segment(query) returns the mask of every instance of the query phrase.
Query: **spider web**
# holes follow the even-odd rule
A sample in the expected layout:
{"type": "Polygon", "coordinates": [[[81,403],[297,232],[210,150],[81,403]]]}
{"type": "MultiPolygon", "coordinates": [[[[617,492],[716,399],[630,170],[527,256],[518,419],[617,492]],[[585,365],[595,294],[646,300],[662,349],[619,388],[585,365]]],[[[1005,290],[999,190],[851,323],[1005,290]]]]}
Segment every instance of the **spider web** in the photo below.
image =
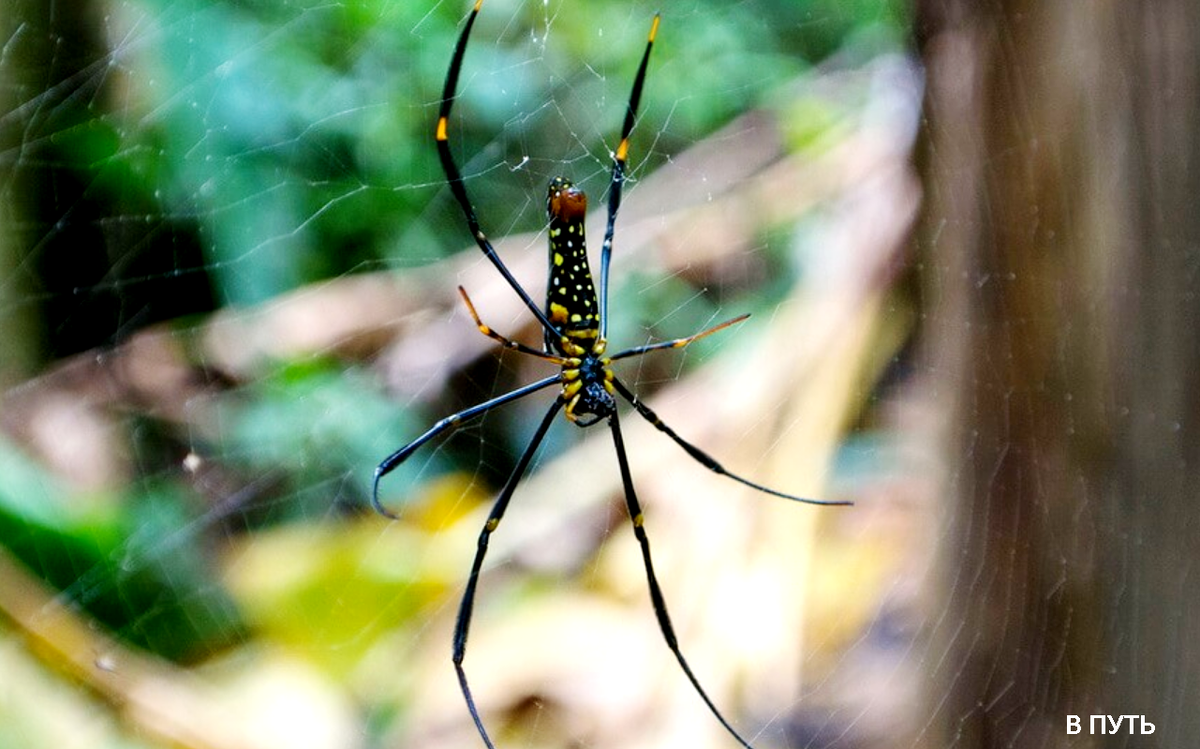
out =
{"type": "MultiPolygon", "coordinates": [[[[0,557],[1,746],[454,747],[478,743],[448,662],[455,611],[487,508],[549,402],[536,396],[465,425],[387,478],[383,499],[402,519],[387,523],[366,508],[373,465],[439,417],[548,374],[545,363],[505,354],[471,328],[454,288],[463,285],[490,326],[535,346],[541,333],[475,249],[445,188],[430,136],[448,58],[467,8],[457,3],[130,2],[18,3],[0,14],[3,153],[0,324],[4,324],[0,557]]],[[[852,511],[798,506],[756,495],[706,471],[630,411],[621,418],[659,572],[684,651],[717,704],[757,746],[919,745],[923,717],[909,711],[926,657],[915,635],[931,615],[919,599],[938,534],[926,441],[936,417],[909,359],[915,304],[899,278],[918,200],[909,155],[919,116],[920,76],[902,49],[904,15],[891,3],[696,2],[665,7],[632,153],[612,269],[610,337],[618,348],[685,335],[747,311],[750,321],[684,349],[623,363],[618,374],[674,428],[739,473],[790,492],[859,503],[852,511]]],[[[485,721],[503,746],[729,746],[731,742],[679,673],[656,628],[607,432],[554,425],[490,549],[466,661],[485,721]]],[[[452,143],[481,219],[506,262],[536,300],[544,292],[544,189],[561,172],[589,190],[595,244],[617,131],[655,5],[487,0],[472,36],[451,128],[452,143]]]]}

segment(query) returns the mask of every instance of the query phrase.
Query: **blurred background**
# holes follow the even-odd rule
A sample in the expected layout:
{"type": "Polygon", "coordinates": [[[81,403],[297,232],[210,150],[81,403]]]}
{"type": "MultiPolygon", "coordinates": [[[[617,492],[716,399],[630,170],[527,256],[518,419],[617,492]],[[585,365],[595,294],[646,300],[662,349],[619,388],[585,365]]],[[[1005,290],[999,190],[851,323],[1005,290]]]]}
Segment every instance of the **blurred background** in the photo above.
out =
{"type": "MultiPolygon", "coordinates": [[[[617,349],[685,335],[747,311],[750,320],[686,348],[619,363],[617,374],[676,430],[740,474],[787,492],[856,504],[822,509],[761,495],[709,472],[631,411],[621,419],[659,575],[684,653],[723,713],[757,747],[1184,747],[1200,730],[1200,576],[1195,572],[1200,422],[1200,218],[1195,210],[1200,11],[1184,1],[1097,4],[899,0],[683,0],[664,7],[634,0],[487,0],[472,35],[449,132],[482,224],[532,297],[545,294],[545,184],[561,173],[591,193],[590,233],[598,244],[612,153],[653,12],[664,12],[631,152],[612,265],[610,343],[617,349]],[[1091,735],[1090,714],[1146,716],[1154,734],[1091,735]],[[1084,715],[1082,734],[1067,734],[1067,715],[1084,715]]],[[[481,746],[449,663],[454,617],[487,510],[553,396],[544,392],[490,413],[424,448],[381,485],[393,522],[368,507],[373,467],[441,417],[553,372],[546,362],[501,352],[469,321],[455,287],[464,286],[489,326],[536,347],[542,333],[473,243],[446,188],[431,138],[447,64],[470,2],[9,1],[0,22],[0,747],[352,748],[481,746]]],[[[484,721],[501,747],[735,746],[686,681],[658,632],[607,429],[583,429],[555,424],[490,546],[465,661],[484,721]]]]}

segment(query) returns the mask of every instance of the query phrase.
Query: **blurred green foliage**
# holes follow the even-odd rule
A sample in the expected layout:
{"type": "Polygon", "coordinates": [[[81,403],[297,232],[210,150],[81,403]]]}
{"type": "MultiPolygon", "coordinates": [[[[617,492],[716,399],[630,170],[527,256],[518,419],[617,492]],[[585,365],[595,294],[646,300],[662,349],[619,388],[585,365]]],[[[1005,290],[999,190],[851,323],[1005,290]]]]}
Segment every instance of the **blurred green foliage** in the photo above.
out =
{"type": "MultiPolygon", "coordinates": [[[[386,445],[401,444],[406,436],[422,428],[403,409],[385,398],[362,372],[332,360],[308,360],[284,364],[239,391],[236,398],[229,398],[223,407],[227,428],[223,433],[220,458],[252,476],[278,475],[289,500],[271,505],[277,519],[320,517],[332,510],[334,502],[360,508],[371,490],[368,456],[386,455],[386,445]]],[[[388,491],[403,495],[410,489],[405,479],[416,479],[402,472],[388,491]]],[[[431,456],[431,476],[445,469],[431,456]]]]}
{"type": "Polygon", "coordinates": [[[9,441],[0,439],[0,538],[8,550],[28,568],[129,643],[176,660],[195,660],[237,640],[241,635],[239,618],[231,598],[214,580],[211,562],[203,557],[203,537],[188,530],[193,521],[180,488],[160,481],[146,481],[130,487],[120,496],[93,496],[79,502],[57,479],[38,468],[9,441]]]}
{"type": "MultiPolygon", "coordinates": [[[[61,157],[79,171],[92,171],[94,191],[154,199],[158,207],[143,206],[151,221],[184,216],[192,223],[220,303],[252,304],[312,281],[383,264],[415,265],[461,249],[468,238],[450,216],[420,220],[442,188],[430,131],[450,51],[467,7],[460,3],[393,3],[161,2],[142,0],[125,5],[114,17],[130,27],[111,54],[120,91],[104,98],[94,118],[57,134],[61,157]]],[[[601,0],[584,6],[490,1],[481,14],[463,72],[462,98],[453,124],[455,144],[485,220],[502,229],[532,229],[542,222],[540,195],[546,180],[566,164],[597,193],[602,191],[607,158],[653,6],[601,0]]],[[[863,57],[899,40],[902,4],[894,0],[845,2],[761,0],[743,3],[687,2],[667,8],[634,149],[635,175],[700,138],[812,64],[840,50],[863,57]]]]}

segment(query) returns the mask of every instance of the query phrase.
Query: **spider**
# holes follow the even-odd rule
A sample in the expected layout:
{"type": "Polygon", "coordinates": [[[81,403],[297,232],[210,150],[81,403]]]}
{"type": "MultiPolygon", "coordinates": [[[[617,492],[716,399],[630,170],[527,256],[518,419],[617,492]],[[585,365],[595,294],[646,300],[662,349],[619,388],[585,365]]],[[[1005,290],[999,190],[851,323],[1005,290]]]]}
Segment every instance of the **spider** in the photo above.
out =
{"type": "Polygon", "coordinates": [[[548,191],[549,281],[545,308],[538,306],[506,267],[480,226],[449,144],[448,120],[457,92],[457,84],[470,34],[483,0],[476,1],[458,38],[447,73],[435,131],[436,148],[451,192],[461,208],[469,231],[480,249],[538,321],[544,333],[543,351],[506,338],[483,323],[464,288],[458,290],[478,330],[506,348],[553,363],[559,372],[441,419],[427,431],[383,460],[375,470],[371,505],[383,516],[398,518],[379,501],[379,481],[429,441],[468,420],[539,391],[558,385],[558,392],[500,492],[479,535],[477,549],[456,617],[452,659],[464,700],[478,732],[488,749],[496,749],[476,706],[463,664],[478,584],[490,537],[499,525],[519,483],[550,426],[560,411],[579,428],[605,421],[611,431],[628,512],[641,550],[653,609],[663,637],[689,682],[718,721],[746,749],[754,749],[724,717],[701,685],[681,651],[654,569],[642,509],[635,491],[620,425],[616,396],[628,402],[639,415],[679,445],[689,455],[707,469],[762,492],[798,502],[823,505],[846,505],[850,502],[807,499],[787,494],[731,473],[709,455],[677,434],[632,392],[611,369],[612,362],[661,350],[678,348],[747,319],[744,314],[686,337],[634,347],[607,356],[608,279],[614,229],[624,183],[629,137],[632,132],[660,19],[655,14],[626,109],[619,143],[613,157],[606,229],[601,251],[599,295],[595,290],[586,252],[584,222],[587,204],[586,194],[563,176],[551,180],[548,191]]]}

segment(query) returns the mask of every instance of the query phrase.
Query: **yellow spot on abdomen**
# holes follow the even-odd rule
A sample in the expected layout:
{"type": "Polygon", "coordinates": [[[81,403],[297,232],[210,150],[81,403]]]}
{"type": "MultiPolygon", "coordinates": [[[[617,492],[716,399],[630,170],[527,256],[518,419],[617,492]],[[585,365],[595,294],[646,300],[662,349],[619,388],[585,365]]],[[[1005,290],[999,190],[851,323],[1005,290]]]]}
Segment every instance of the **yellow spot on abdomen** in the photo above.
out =
{"type": "Polygon", "coordinates": [[[437,141],[447,141],[447,117],[440,117],[437,123],[436,132],[436,137],[437,141]]]}

